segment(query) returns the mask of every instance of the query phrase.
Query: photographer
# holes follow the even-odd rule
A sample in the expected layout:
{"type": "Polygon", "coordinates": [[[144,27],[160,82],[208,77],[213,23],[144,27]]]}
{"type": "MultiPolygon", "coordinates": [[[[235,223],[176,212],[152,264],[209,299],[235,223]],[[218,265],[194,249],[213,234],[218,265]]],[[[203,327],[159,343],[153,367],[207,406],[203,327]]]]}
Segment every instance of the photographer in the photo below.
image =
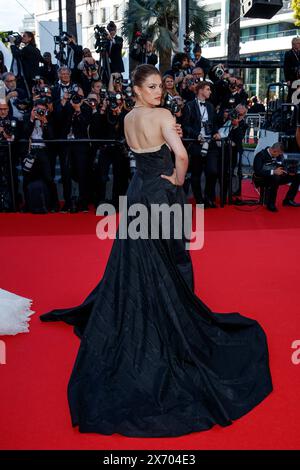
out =
{"type": "Polygon", "coordinates": [[[83,68],[80,75],[79,80],[80,85],[83,90],[85,96],[86,96],[90,93],[92,86],[93,82],[98,81],[99,79],[98,68],[95,59],[92,57],[87,57],[83,59],[83,68]]]}
{"type": "Polygon", "coordinates": [[[292,94],[296,87],[292,87],[294,82],[300,79],[300,38],[298,37],[292,39],[292,49],[286,52],[284,58],[284,71],[285,79],[289,88],[287,100],[289,103],[292,99],[292,94]]]}
{"type": "Polygon", "coordinates": [[[221,63],[212,67],[209,72],[208,75],[213,84],[212,89],[212,94],[210,100],[214,105],[217,110],[220,108],[221,103],[223,103],[223,110],[226,109],[225,102],[228,101],[228,97],[230,93],[229,86],[229,81],[231,77],[227,68],[221,63]]]}
{"type": "Polygon", "coordinates": [[[201,68],[203,71],[205,76],[207,75],[210,69],[211,65],[209,60],[203,57],[202,56],[202,49],[200,45],[198,44],[196,44],[193,50],[194,56],[195,67],[197,68],[201,68]]]}
{"type": "Polygon", "coordinates": [[[176,53],[173,58],[172,61],[172,68],[165,72],[164,75],[169,75],[173,77],[174,79],[175,85],[178,91],[180,91],[181,85],[185,76],[191,74],[191,70],[189,66],[189,56],[185,53],[176,53]]]}
{"type": "Polygon", "coordinates": [[[3,79],[2,75],[7,72],[7,68],[4,62],[4,56],[2,51],[0,49],[0,79],[2,79],[3,81],[3,79]]]}
{"type": "Polygon", "coordinates": [[[131,58],[140,64],[145,64],[156,65],[158,61],[158,57],[153,50],[153,45],[151,41],[147,36],[140,33],[136,33],[136,37],[131,48],[130,55],[131,58]]]}
{"type": "MultiPolygon", "coordinates": [[[[9,106],[9,116],[16,120],[18,124],[18,136],[22,139],[24,136],[24,120],[26,115],[30,114],[32,106],[31,100],[27,96],[26,92],[21,88],[17,88],[17,83],[16,78],[13,73],[7,72],[3,77],[5,87],[6,99],[9,106]]],[[[27,153],[28,148],[28,144],[23,142],[16,142],[13,148],[13,158],[16,165],[17,165],[19,160],[23,161],[23,159],[27,153]]]]}
{"type": "Polygon", "coordinates": [[[289,95],[291,96],[291,86],[294,81],[300,78],[300,37],[296,37],[292,39],[292,46],[291,50],[287,51],[284,56],[284,76],[290,91],[289,95]]]}
{"type": "MultiPolygon", "coordinates": [[[[59,80],[57,85],[52,88],[53,110],[54,122],[54,129],[55,139],[67,139],[70,132],[72,118],[73,112],[73,108],[70,102],[71,96],[78,91],[79,87],[71,81],[71,70],[65,66],[59,67],[58,74],[59,80]]],[[[56,152],[59,157],[63,189],[64,205],[61,210],[63,212],[70,212],[72,203],[71,198],[72,189],[70,171],[70,163],[68,155],[68,144],[64,143],[56,144],[56,152]]],[[[52,171],[55,172],[55,164],[56,156],[55,154],[51,160],[52,171]]],[[[76,211],[75,204],[72,210],[76,211]]]]}
{"type": "MultiPolygon", "coordinates": [[[[119,144],[107,144],[100,147],[98,162],[95,168],[96,177],[98,182],[98,190],[96,194],[96,205],[100,202],[105,201],[106,189],[107,183],[109,179],[109,169],[112,164],[113,175],[112,202],[117,211],[119,206],[119,196],[126,194],[130,174],[129,161],[124,146],[119,144]]],[[[119,140],[124,139],[124,118],[127,113],[124,107],[124,102],[121,94],[117,93],[109,92],[108,96],[94,121],[90,129],[91,137],[96,138],[103,138],[119,140]],[[98,125],[95,125],[97,121],[98,125]]]]}
{"type": "MultiPolygon", "coordinates": [[[[88,212],[89,192],[90,160],[90,147],[88,142],[77,142],[68,146],[67,160],[69,167],[68,176],[78,182],[79,196],[79,201],[73,201],[70,209],[73,213],[79,211],[88,212]]],[[[89,102],[85,101],[83,91],[80,87],[77,92],[72,94],[70,98],[70,103],[72,110],[71,120],[69,122],[69,131],[68,138],[83,139],[89,139],[88,130],[91,119],[92,111],[92,107],[89,102]]],[[[70,181],[70,186],[73,184],[70,181]]]]}
{"type": "Polygon", "coordinates": [[[53,119],[47,105],[43,99],[36,99],[30,117],[26,117],[24,124],[24,138],[30,139],[29,154],[23,163],[23,184],[25,200],[25,206],[24,210],[36,213],[41,213],[58,210],[58,199],[57,190],[52,173],[51,169],[49,148],[51,144],[43,142],[43,140],[50,140],[54,138],[53,125],[53,119]],[[41,197],[36,196],[40,191],[41,197]]]}
{"type": "Polygon", "coordinates": [[[82,59],[83,55],[83,50],[82,46],[81,46],[76,43],[76,39],[75,36],[65,33],[68,39],[67,40],[67,49],[66,66],[71,70],[71,74],[72,80],[76,82],[77,81],[79,80],[80,74],[78,70],[78,65],[82,59]]]}
{"type": "MultiPolygon", "coordinates": [[[[12,210],[12,190],[10,176],[9,151],[7,143],[16,141],[17,128],[18,122],[14,119],[10,119],[9,114],[9,105],[4,101],[0,101],[0,211],[7,211],[12,210]]],[[[17,165],[17,161],[15,157],[15,153],[12,147],[12,166],[14,190],[14,195],[17,199],[18,189],[18,182],[16,166],[17,165]]]]}
{"type": "Polygon", "coordinates": [[[206,208],[213,208],[217,207],[215,203],[215,187],[218,175],[218,162],[219,152],[215,141],[219,139],[217,117],[213,105],[208,101],[211,94],[210,84],[202,81],[197,84],[196,89],[196,98],[186,104],[183,110],[183,127],[184,137],[196,139],[198,143],[192,143],[189,149],[192,190],[197,203],[200,204],[204,203],[206,208]],[[204,199],[201,190],[201,176],[204,171],[206,178],[205,195],[204,199]]]}
{"type": "Polygon", "coordinates": [[[254,178],[259,178],[264,186],[269,187],[269,196],[267,204],[267,209],[272,212],[277,212],[276,203],[276,199],[279,185],[291,183],[290,187],[283,201],[283,206],[300,207],[299,203],[293,202],[298,192],[300,181],[300,174],[287,172],[280,161],[283,156],[284,148],[282,143],[278,142],[257,153],[254,159],[254,178]]]}
{"type": "Polygon", "coordinates": [[[20,49],[20,45],[17,40],[16,36],[12,35],[8,37],[11,45],[11,51],[14,59],[16,59],[18,67],[18,78],[20,81],[20,85],[27,93],[30,98],[30,91],[33,85],[33,78],[39,74],[39,63],[44,61],[39,50],[36,46],[34,34],[31,32],[27,31],[22,34],[21,42],[25,46],[20,49]],[[18,45],[16,43],[17,41],[18,45]]]}
{"type": "Polygon", "coordinates": [[[44,64],[44,65],[39,68],[39,75],[46,80],[47,83],[51,86],[55,84],[58,78],[57,71],[58,73],[58,65],[52,63],[52,57],[50,52],[46,52],[43,54],[44,64]]]}
{"type": "Polygon", "coordinates": [[[29,103],[26,92],[21,88],[17,88],[17,82],[16,78],[13,73],[8,72],[3,75],[3,79],[5,86],[6,99],[8,103],[10,110],[10,114],[15,118],[21,121],[23,121],[25,109],[29,103]]]}
{"type": "Polygon", "coordinates": [[[204,80],[204,74],[203,69],[199,67],[195,67],[192,71],[192,74],[190,75],[185,76],[181,87],[181,95],[184,100],[188,102],[189,101],[193,100],[195,98],[196,90],[196,86],[199,82],[204,80]]]}
{"type": "MultiPolygon", "coordinates": [[[[247,113],[247,108],[241,104],[239,104],[233,109],[227,109],[220,115],[219,113],[219,133],[222,138],[228,138],[230,141],[225,141],[224,162],[224,174],[223,197],[223,201],[226,202],[227,192],[234,173],[234,171],[238,162],[238,155],[242,159],[243,147],[243,140],[248,126],[245,121],[245,117],[247,113]],[[230,144],[231,158],[231,176],[229,171],[230,167],[229,156],[230,155],[229,148],[230,144]]],[[[219,170],[220,175],[219,178],[221,181],[221,167],[219,170]]]]}
{"type": "Polygon", "coordinates": [[[113,73],[117,72],[122,74],[125,70],[122,58],[123,38],[117,35],[117,28],[116,24],[112,21],[110,21],[107,26],[109,44],[108,47],[108,53],[110,65],[110,72],[113,73]]]}

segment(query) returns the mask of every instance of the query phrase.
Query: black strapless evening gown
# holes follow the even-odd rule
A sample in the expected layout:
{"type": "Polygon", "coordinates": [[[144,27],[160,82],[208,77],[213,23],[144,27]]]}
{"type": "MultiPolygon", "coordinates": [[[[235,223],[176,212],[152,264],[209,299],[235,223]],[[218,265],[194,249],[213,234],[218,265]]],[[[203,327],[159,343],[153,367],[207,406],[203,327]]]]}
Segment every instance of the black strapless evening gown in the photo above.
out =
{"type": "MultiPolygon", "coordinates": [[[[64,321],[75,326],[75,330],[82,340],[68,387],[68,397],[73,427],[79,425],[79,431],[109,435],[115,433],[138,437],[177,436],[207,429],[216,424],[226,426],[249,411],[264,399],[272,390],[266,337],[264,331],[256,321],[236,313],[220,314],[212,312],[193,292],[193,272],[189,252],[185,250],[184,240],[146,239],[120,239],[117,232],[103,278],[82,304],[76,307],[51,311],[41,316],[42,321],[64,321]]],[[[127,191],[128,205],[138,202],[148,205],[154,203],[162,204],[187,203],[183,189],[161,178],[161,174],[171,174],[174,167],[169,148],[164,144],[160,150],[136,155],[137,170],[127,191]]]]}

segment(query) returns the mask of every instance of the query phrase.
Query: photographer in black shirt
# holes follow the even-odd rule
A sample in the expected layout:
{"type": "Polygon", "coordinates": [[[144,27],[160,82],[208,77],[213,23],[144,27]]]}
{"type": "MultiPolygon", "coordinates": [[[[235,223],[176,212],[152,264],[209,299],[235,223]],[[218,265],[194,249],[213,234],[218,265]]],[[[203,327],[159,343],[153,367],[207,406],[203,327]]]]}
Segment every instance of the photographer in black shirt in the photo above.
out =
{"type": "Polygon", "coordinates": [[[39,74],[39,64],[45,62],[39,50],[36,46],[34,34],[28,31],[24,31],[21,42],[25,46],[22,48],[20,48],[20,44],[16,45],[16,39],[14,35],[9,36],[9,40],[11,44],[11,51],[14,59],[16,59],[18,68],[18,76],[20,87],[24,88],[30,97],[30,91],[33,85],[33,80],[35,76],[39,74]]]}

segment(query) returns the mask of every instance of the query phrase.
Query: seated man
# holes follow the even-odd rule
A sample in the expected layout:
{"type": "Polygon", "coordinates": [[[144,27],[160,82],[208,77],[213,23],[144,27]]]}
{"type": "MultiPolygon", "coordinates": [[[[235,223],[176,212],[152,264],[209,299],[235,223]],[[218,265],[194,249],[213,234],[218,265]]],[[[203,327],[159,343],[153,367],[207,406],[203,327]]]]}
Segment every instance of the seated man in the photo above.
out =
{"type": "Polygon", "coordinates": [[[300,207],[299,203],[294,202],[294,199],[297,194],[300,181],[300,174],[291,174],[286,172],[280,164],[276,163],[277,159],[281,158],[283,154],[284,148],[282,143],[278,142],[257,153],[254,159],[254,175],[257,177],[261,177],[263,184],[268,187],[270,191],[267,205],[267,209],[273,212],[277,212],[278,210],[275,205],[277,193],[279,185],[284,184],[291,183],[290,187],[283,201],[284,206],[300,207]]]}

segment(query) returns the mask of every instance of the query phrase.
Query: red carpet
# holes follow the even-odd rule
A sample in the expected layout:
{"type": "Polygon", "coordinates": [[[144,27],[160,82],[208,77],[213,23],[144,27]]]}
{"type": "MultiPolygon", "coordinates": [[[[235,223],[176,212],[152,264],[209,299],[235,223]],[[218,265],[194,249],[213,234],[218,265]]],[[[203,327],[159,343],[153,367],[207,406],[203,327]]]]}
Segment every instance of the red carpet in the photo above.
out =
{"type": "MultiPolygon", "coordinates": [[[[67,385],[79,343],[70,326],[61,323],[45,324],[40,322],[38,315],[54,308],[71,306],[80,303],[102,276],[111,247],[111,241],[99,241],[95,235],[97,219],[93,214],[52,214],[46,215],[0,214],[1,258],[0,287],[33,299],[36,313],[31,319],[30,334],[20,334],[14,337],[2,337],[6,344],[7,357],[5,365],[0,365],[0,449],[7,449],[252,449],[300,449],[300,366],[292,363],[292,342],[300,338],[299,286],[300,264],[300,209],[285,207],[278,203],[279,213],[271,213],[262,207],[229,207],[205,211],[205,246],[200,252],[192,252],[196,283],[196,292],[213,310],[223,312],[238,311],[259,321],[267,333],[269,345],[271,369],[275,390],[263,403],[228,428],[215,427],[211,430],[177,438],[147,439],[126,438],[119,435],[108,436],[81,434],[71,427],[66,392],[67,385]]],[[[279,200],[287,189],[281,188],[279,200]]],[[[253,190],[246,187],[246,191],[253,196],[253,190]]]]}

